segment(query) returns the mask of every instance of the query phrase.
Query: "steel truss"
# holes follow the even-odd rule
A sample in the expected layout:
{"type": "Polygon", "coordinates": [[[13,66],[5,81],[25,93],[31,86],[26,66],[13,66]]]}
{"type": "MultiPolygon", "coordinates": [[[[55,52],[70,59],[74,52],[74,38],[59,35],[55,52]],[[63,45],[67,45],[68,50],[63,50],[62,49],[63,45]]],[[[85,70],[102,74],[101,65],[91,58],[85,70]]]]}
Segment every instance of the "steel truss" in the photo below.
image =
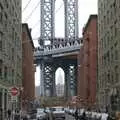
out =
{"type": "Polygon", "coordinates": [[[54,66],[49,64],[45,64],[44,66],[44,70],[43,75],[44,73],[44,80],[43,78],[44,82],[44,90],[45,96],[56,96],[55,90],[56,92],[55,87],[55,77],[54,66]]]}
{"type": "MultiPolygon", "coordinates": [[[[55,39],[55,1],[57,0],[41,0],[41,36],[39,42],[40,44],[42,40],[43,42],[43,46],[45,46],[47,44],[52,44],[54,39],[55,39]]],[[[64,0],[65,12],[64,10],[65,18],[65,42],[70,42],[70,45],[73,41],[78,40],[78,0],[64,0]]]]}
{"type": "MultiPolygon", "coordinates": [[[[46,44],[53,45],[54,45],[55,35],[55,1],[57,0],[41,0],[41,36],[39,42],[41,47],[42,44],[43,48],[45,48],[46,44]]],[[[75,43],[75,41],[78,41],[78,0],[64,0],[64,4],[65,10],[64,12],[65,16],[65,38],[63,42],[70,45],[75,43]]],[[[41,85],[43,86],[41,92],[42,90],[42,95],[47,96],[54,96],[56,95],[55,91],[55,67],[53,63],[53,62],[46,64],[44,60],[43,61],[41,66],[41,75],[42,83],[41,85]]],[[[65,92],[66,96],[74,96],[76,93],[76,70],[77,72],[76,67],[75,65],[70,66],[72,65],[66,63],[65,74],[65,92]]],[[[57,67],[59,67],[58,65],[57,67]]]]}
{"type": "Polygon", "coordinates": [[[45,45],[49,43],[50,44],[52,44],[52,41],[51,41],[54,37],[55,36],[54,33],[54,18],[55,4],[55,0],[41,0],[41,36],[40,40],[44,41],[43,42],[43,45],[45,45]]]}
{"type": "Polygon", "coordinates": [[[71,42],[75,40],[73,39],[77,40],[78,38],[78,0],[64,0],[65,8],[65,37],[68,42],[71,42]]]}
{"type": "MultiPolygon", "coordinates": [[[[41,66],[42,66],[41,69],[41,80],[42,78],[41,84],[42,88],[41,86],[41,95],[46,96],[56,96],[55,78],[55,75],[56,69],[60,67],[59,64],[54,65],[52,64],[43,63],[41,66]]],[[[71,64],[73,65],[69,64],[63,64],[61,67],[61,69],[62,67],[65,73],[65,84],[64,95],[67,97],[71,96],[75,96],[77,91],[76,85],[77,81],[76,75],[77,73],[76,64],[71,64]]]]}

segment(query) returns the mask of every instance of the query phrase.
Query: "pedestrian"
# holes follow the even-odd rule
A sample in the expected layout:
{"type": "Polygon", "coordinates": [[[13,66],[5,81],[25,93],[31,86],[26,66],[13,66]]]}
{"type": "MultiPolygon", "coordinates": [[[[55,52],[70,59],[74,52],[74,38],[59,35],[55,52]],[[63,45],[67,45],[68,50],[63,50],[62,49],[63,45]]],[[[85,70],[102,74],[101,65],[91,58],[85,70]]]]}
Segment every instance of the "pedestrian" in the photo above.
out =
{"type": "Polygon", "coordinates": [[[84,111],[81,118],[81,120],[86,120],[86,115],[84,111]]]}
{"type": "Polygon", "coordinates": [[[78,120],[78,110],[76,108],[75,115],[75,120],[78,120]]]}
{"type": "Polygon", "coordinates": [[[2,117],[3,113],[3,109],[1,107],[0,110],[0,120],[2,120],[2,119],[3,115],[2,117]]]}
{"type": "Polygon", "coordinates": [[[7,112],[8,116],[8,120],[10,120],[11,116],[11,110],[9,108],[7,112]]]}
{"type": "Polygon", "coordinates": [[[15,113],[14,120],[20,120],[20,115],[18,110],[16,110],[15,113]]]}
{"type": "Polygon", "coordinates": [[[15,112],[15,110],[12,110],[12,119],[14,120],[15,112]]]}
{"type": "Polygon", "coordinates": [[[28,120],[27,116],[25,116],[24,115],[23,120],[28,120]]]}

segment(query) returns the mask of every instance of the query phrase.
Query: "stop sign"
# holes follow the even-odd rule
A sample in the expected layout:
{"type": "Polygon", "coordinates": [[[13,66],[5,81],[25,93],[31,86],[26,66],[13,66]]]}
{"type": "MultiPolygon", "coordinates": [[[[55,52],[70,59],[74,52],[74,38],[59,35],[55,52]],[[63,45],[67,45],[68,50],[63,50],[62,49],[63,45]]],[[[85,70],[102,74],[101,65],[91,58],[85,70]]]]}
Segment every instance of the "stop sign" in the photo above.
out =
{"type": "Polygon", "coordinates": [[[19,89],[16,87],[12,87],[10,91],[12,96],[17,96],[19,92],[19,89]]]}

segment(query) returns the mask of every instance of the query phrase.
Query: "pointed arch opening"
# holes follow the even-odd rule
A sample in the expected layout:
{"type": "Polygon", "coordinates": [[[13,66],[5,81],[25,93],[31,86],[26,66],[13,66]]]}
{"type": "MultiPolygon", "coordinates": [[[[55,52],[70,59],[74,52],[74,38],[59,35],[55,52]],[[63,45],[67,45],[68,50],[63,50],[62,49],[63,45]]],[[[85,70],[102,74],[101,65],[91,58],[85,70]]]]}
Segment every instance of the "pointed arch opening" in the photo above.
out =
{"type": "Polygon", "coordinates": [[[62,37],[62,39],[65,35],[65,30],[64,32],[65,28],[65,24],[64,11],[64,0],[56,0],[55,5],[55,37],[60,38],[62,37]]]}
{"type": "Polygon", "coordinates": [[[65,95],[64,90],[65,92],[65,75],[64,70],[60,67],[56,70],[55,75],[55,81],[56,91],[56,95],[60,97],[61,97],[65,95]]]}

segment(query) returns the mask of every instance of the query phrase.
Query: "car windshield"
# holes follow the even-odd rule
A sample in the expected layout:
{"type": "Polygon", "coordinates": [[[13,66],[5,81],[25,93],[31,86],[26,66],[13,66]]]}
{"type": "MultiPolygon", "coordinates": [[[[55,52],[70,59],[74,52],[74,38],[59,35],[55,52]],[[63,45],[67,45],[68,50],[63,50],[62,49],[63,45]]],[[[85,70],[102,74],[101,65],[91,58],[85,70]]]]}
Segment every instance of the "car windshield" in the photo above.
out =
{"type": "Polygon", "coordinates": [[[50,108],[46,108],[45,111],[50,111],[50,108]]]}
{"type": "Polygon", "coordinates": [[[60,107],[56,108],[51,109],[54,111],[64,111],[64,108],[60,107]]]}
{"type": "Polygon", "coordinates": [[[42,108],[38,108],[37,110],[37,114],[38,113],[44,112],[44,109],[42,108]]]}

